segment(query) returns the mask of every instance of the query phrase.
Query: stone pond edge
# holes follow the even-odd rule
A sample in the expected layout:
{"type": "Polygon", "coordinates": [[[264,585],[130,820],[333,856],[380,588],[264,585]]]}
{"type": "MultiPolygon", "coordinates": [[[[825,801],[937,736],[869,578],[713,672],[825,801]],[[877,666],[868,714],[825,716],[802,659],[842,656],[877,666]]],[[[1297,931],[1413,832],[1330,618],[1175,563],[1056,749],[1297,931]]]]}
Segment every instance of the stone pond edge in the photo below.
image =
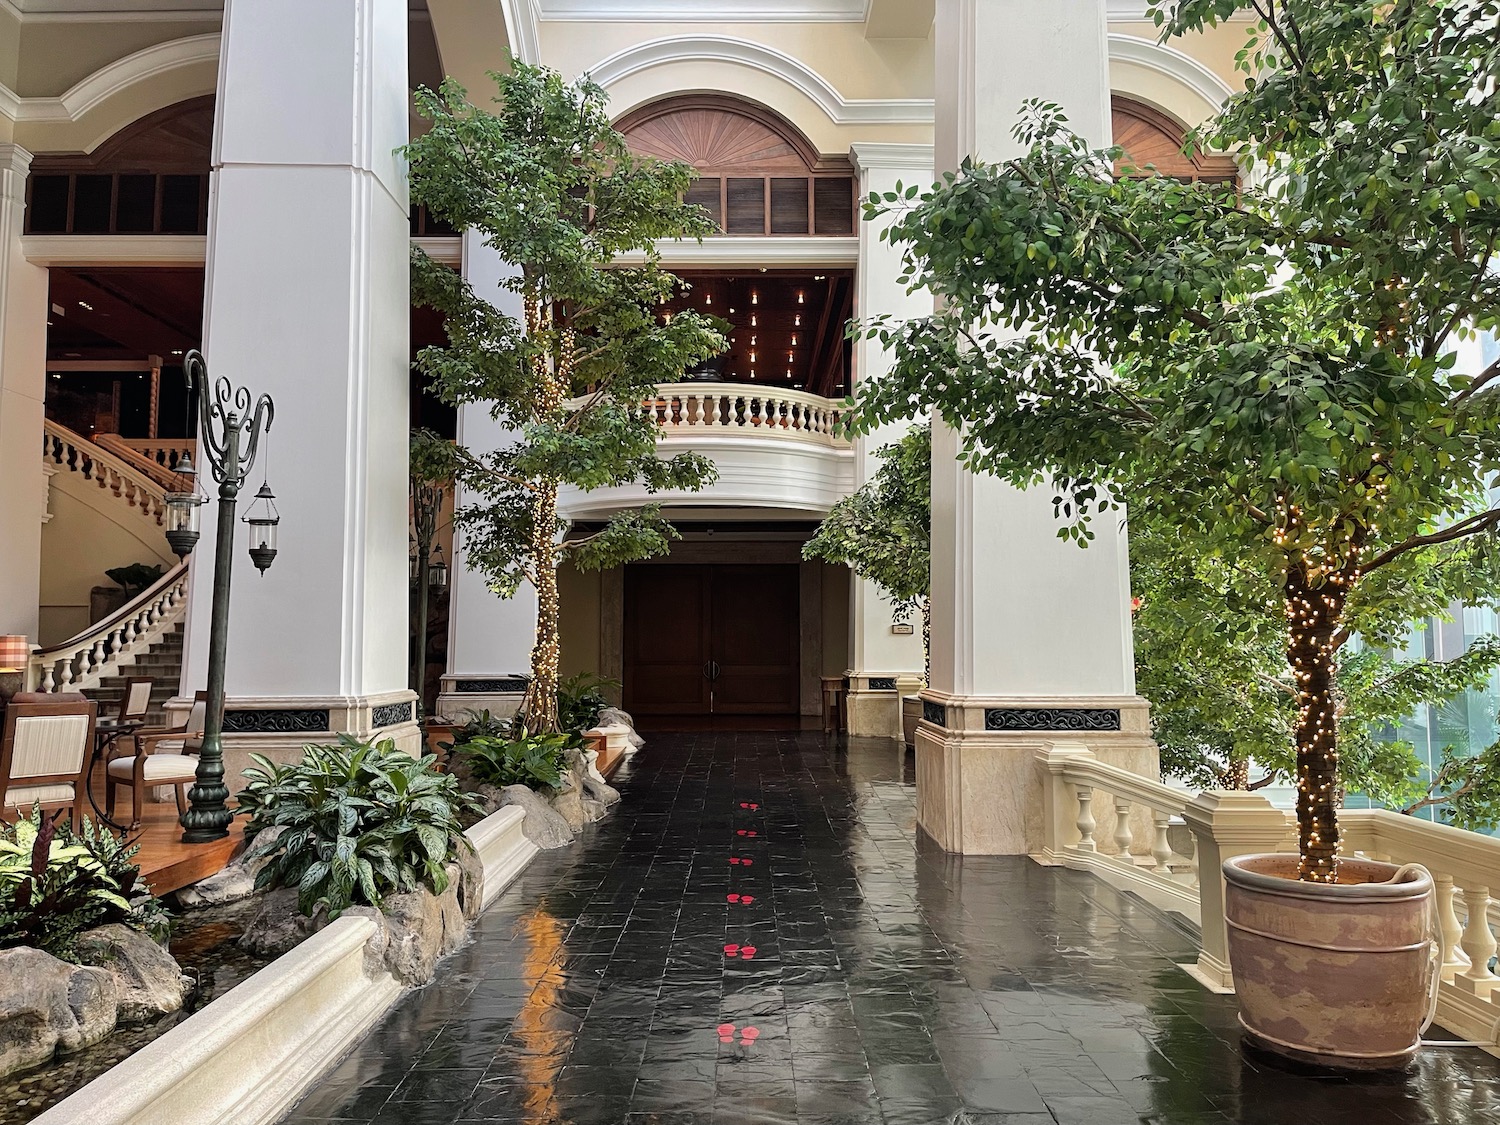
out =
{"type": "MultiPolygon", "coordinates": [[[[384,969],[372,977],[367,972],[366,942],[378,932],[370,918],[342,917],[35,1119],[34,1125],[269,1125],[279,1119],[365,1033],[375,1025],[405,989],[384,969]]],[[[482,907],[488,907],[539,851],[522,833],[523,810],[508,806],[474,824],[466,833],[483,867],[482,907]]]]}

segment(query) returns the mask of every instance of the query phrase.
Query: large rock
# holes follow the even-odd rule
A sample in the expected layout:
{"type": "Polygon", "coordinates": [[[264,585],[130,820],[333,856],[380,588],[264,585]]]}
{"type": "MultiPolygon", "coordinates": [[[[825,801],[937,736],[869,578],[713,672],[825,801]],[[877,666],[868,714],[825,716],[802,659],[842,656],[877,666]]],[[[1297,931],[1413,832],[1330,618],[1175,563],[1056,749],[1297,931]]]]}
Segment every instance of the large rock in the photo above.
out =
{"type": "Polygon", "coordinates": [[[482,907],[484,876],[483,863],[466,837],[459,842],[456,861],[452,866],[456,871],[456,881],[458,900],[465,919],[471,921],[478,917],[482,907]]]}
{"type": "Polygon", "coordinates": [[[34,948],[24,947],[0,951],[0,1075],[46,1063],[60,1051],[73,1051],[100,1041],[112,1031],[116,1023],[117,991],[116,977],[106,969],[68,964],[34,948]]]}
{"type": "Polygon", "coordinates": [[[581,751],[571,750],[565,755],[565,766],[558,791],[550,802],[554,810],[565,819],[574,832],[581,830],[584,825],[601,819],[605,812],[603,804],[587,796],[584,790],[584,772],[586,765],[581,751]]]}
{"type": "Polygon", "coordinates": [[[176,893],[178,903],[186,909],[238,901],[247,898],[255,892],[255,878],[271,857],[249,858],[250,847],[275,840],[283,830],[281,826],[271,826],[257,835],[251,845],[239,854],[222,870],[192,886],[179,889],[176,893]]]}
{"type": "Polygon", "coordinates": [[[304,916],[298,909],[297,892],[295,888],[280,888],[267,893],[259,911],[246,928],[238,941],[241,946],[255,953],[271,956],[280,956],[294,948],[305,939],[328,925],[327,913],[321,908],[311,917],[304,916]]]}
{"type": "Polygon", "coordinates": [[[83,963],[105,969],[115,976],[117,991],[117,1019],[122,1022],[142,1022],[180,1009],[191,989],[192,981],[183,976],[177,963],[167,951],[145,934],[119,923],[114,923],[85,932],[78,940],[78,952],[83,963]]]}
{"type": "Polygon", "coordinates": [[[635,730],[632,717],[627,713],[617,708],[606,708],[601,710],[596,719],[596,726],[605,727],[615,725],[622,725],[628,728],[627,739],[632,749],[638,750],[645,745],[645,741],[635,730]]]}
{"type": "Polygon", "coordinates": [[[534,791],[523,785],[510,785],[501,790],[502,803],[500,807],[516,806],[522,808],[526,815],[522,828],[525,837],[544,851],[571,844],[574,835],[568,821],[550,806],[546,800],[534,791]]]}
{"type": "Polygon", "coordinates": [[[389,896],[384,905],[386,933],[384,949],[385,966],[396,978],[411,986],[421,986],[433,980],[438,960],[461,946],[467,935],[467,924],[459,900],[458,872],[450,867],[453,879],[442,895],[435,895],[424,888],[411,893],[389,896]]]}

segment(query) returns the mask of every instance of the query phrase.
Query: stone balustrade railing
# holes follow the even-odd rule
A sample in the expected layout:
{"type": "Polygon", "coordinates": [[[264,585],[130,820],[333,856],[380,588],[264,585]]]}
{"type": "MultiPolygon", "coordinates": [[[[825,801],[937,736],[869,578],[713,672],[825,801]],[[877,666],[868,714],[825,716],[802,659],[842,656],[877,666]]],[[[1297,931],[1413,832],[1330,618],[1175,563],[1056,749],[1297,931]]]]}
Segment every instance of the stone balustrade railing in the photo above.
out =
{"type": "Polygon", "coordinates": [[[191,438],[125,438],[116,436],[115,440],[132,449],[139,455],[170,471],[175,469],[185,455],[190,455],[196,463],[197,456],[196,440],[191,438]]]}
{"type": "MultiPolygon", "coordinates": [[[[796,390],[770,388],[754,384],[714,383],[666,383],[658,385],[658,397],[644,404],[643,410],[662,428],[664,437],[689,437],[730,434],[812,442],[841,449],[851,444],[841,431],[842,406],[838,401],[796,390]]],[[[574,400],[570,405],[577,407],[587,402],[587,397],[574,400]]]]}
{"type": "MultiPolygon", "coordinates": [[[[1042,848],[1032,857],[1040,863],[1087,871],[1162,908],[1178,912],[1201,927],[1198,961],[1183,968],[1215,992],[1234,991],[1224,916],[1223,861],[1238,855],[1296,850],[1294,816],[1253,792],[1213,791],[1191,794],[1104,763],[1083,745],[1058,742],[1037,751],[1035,759],[1043,790],[1042,848]],[[1137,827],[1144,822],[1152,825],[1144,840],[1137,827]]],[[[1340,813],[1345,852],[1398,864],[1419,862],[1435,876],[1437,913],[1434,938],[1442,952],[1437,1021],[1464,1039],[1500,1047],[1500,979],[1489,967],[1497,952],[1497,900],[1500,896],[1500,839],[1384,810],[1345,810],[1340,813]]]]}
{"type": "Polygon", "coordinates": [[[191,441],[175,441],[164,444],[152,439],[127,439],[115,434],[96,434],[92,442],[169,491],[187,490],[192,486],[190,479],[177,473],[174,468],[183,462],[185,454],[192,452],[196,443],[191,441]]]}
{"type": "Polygon", "coordinates": [[[164,487],[147,472],[130,464],[87,439],[49,419],[44,422],[43,458],[64,470],[76,473],[96,483],[100,489],[108,491],[162,526],[165,518],[164,487]]]}
{"type": "Polygon", "coordinates": [[[29,689],[45,692],[75,692],[96,687],[103,678],[117,674],[122,664],[129,663],[136,653],[146,652],[159,637],[183,618],[187,604],[188,564],[185,560],[117,611],[66,642],[33,652],[27,678],[29,689]]]}

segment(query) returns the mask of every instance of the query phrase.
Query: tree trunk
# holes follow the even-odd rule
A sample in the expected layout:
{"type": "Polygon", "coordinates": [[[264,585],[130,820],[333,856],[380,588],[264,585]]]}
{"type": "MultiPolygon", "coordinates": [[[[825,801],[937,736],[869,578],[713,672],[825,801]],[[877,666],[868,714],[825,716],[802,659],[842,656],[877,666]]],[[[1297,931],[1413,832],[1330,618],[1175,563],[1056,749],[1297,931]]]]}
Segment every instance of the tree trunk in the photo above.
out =
{"type": "Polygon", "coordinates": [[[1334,636],[1338,631],[1347,591],[1341,575],[1327,578],[1314,588],[1300,565],[1290,567],[1285,585],[1288,626],[1287,657],[1298,686],[1298,714],[1295,732],[1298,794],[1299,856],[1298,877],[1304,881],[1333,882],[1337,880],[1339,837],[1336,810],[1338,787],[1336,676],[1334,636]]]}
{"type": "Polygon", "coordinates": [[[560,661],[559,602],[557,574],[557,553],[553,542],[557,518],[557,485],[555,481],[545,481],[540,487],[533,508],[534,516],[532,554],[538,605],[535,641],[531,656],[531,677],[523,705],[523,718],[528,731],[532,733],[556,733],[560,730],[557,693],[560,661]]]}
{"type": "Polygon", "coordinates": [[[931,686],[931,610],[930,597],[923,597],[922,602],[922,638],[924,661],[924,671],[923,678],[925,686],[931,686]]]}
{"type": "Polygon", "coordinates": [[[1221,777],[1221,786],[1227,790],[1238,791],[1249,790],[1249,761],[1247,757],[1232,757],[1221,777]]]}

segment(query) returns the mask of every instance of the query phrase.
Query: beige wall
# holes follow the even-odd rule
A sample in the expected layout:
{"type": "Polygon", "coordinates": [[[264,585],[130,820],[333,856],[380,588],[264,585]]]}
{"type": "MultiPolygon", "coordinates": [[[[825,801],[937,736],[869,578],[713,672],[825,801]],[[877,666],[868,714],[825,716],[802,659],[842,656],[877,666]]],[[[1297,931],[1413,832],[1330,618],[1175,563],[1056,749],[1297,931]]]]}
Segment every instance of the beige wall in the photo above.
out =
{"type": "Polygon", "coordinates": [[[847,567],[823,564],[822,585],[823,605],[821,622],[823,637],[821,676],[843,676],[849,667],[849,644],[850,572],[847,567]]]}
{"type": "Polygon", "coordinates": [[[15,92],[17,85],[17,74],[21,34],[20,24],[14,14],[0,7],[0,84],[15,92]]]}
{"type": "Polygon", "coordinates": [[[25,97],[51,97],[59,95],[104,66],[150,46],[189,36],[219,31],[219,19],[197,19],[180,21],[60,22],[27,22],[21,29],[19,62],[13,91],[25,97]]]}
{"type": "MultiPolygon", "coordinates": [[[[1190,56],[1205,65],[1232,88],[1237,89],[1243,84],[1244,76],[1235,69],[1235,55],[1246,43],[1249,26],[1247,21],[1235,20],[1203,32],[1170,41],[1169,46],[1190,56]]],[[[1154,43],[1161,33],[1151,22],[1110,22],[1109,32],[1131,35],[1154,43]]]]}
{"type": "Polygon", "coordinates": [[[559,669],[564,677],[583,672],[598,673],[600,669],[600,603],[601,577],[598,572],[582,573],[566,563],[559,571],[561,656],[559,669]]]}
{"type": "Polygon", "coordinates": [[[158,564],[169,570],[176,562],[159,527],[152,520],[82,475],[64,470],[52,477],[49,504],[52,519],[43,527],[39,641],[43,646],[62,642],[88,626],[90,589],[97,585],[112,585],[104,571],[134,563],[158,564]]]}

